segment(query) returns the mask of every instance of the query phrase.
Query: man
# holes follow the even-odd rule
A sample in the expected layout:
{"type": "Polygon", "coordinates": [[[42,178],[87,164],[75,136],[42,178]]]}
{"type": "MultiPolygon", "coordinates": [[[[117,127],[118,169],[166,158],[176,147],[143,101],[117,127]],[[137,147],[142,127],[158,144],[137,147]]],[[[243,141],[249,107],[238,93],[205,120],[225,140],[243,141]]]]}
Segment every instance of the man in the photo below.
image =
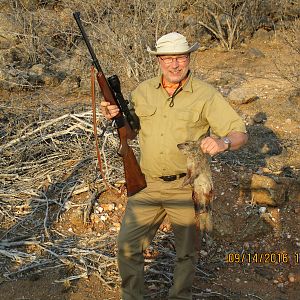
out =
{"type": "MultiPolygon", "coordinates": [[[[206,138],[201,142],[201,147],[204,152],[214,155],[229,150],[236,150],[246,143],[247,136],[244,124],[237,114],[213,87],[195,78],[189,68],[190,54],[199,48],[198,42],[190,47],[185,37],[178,33],[172,32],[161,37],[156,44],[156,50],[147,49],[149,53],[156,56],[160,68],[161,74],[140,84],[132,93],[132,102],[141,125],[139,136],[141,155],[140,166],[147,179],[147,188],[129,198],[118,239],[118,256],[119,270],[122,280],[122,300],[138,300],[143,299],[144,291],[144,262],[143,251],[147,248],[166,215],[169,217],[175,237],[176,257],[173,285],[169,293],[169,299],[192,299],[192,285],[194,276],[196,259],[195,240],[196,242],[195,217],[191,188],[181,186],[186,172],[186,159],[176,146],[180,143],[198,139],[210,130],[215,134],[206,138]]],[[[103,114],[109,119],[113,118],[119,111],[117,107],[104,101],[101,104],[103,114]]]]}

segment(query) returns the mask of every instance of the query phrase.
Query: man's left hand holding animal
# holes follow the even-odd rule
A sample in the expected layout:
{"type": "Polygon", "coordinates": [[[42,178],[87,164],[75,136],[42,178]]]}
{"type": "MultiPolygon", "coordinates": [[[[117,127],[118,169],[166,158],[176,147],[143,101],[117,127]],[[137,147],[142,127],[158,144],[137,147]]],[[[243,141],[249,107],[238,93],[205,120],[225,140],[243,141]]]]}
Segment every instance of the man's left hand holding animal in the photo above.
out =
{"type": "Polygon", "coordinates": [[[230,149],[231,150],[236,150],[238,149],[247,142],[248,138],[247,134],[246,133],[238,132],[231,132],[226,136],[230,141],[230,145],[224,142],[224,138],[211,137],[207,137],[203,139],[200,145],[201,148],[204,153],[207,153],[212,156],[225,151],[230,149]]]}

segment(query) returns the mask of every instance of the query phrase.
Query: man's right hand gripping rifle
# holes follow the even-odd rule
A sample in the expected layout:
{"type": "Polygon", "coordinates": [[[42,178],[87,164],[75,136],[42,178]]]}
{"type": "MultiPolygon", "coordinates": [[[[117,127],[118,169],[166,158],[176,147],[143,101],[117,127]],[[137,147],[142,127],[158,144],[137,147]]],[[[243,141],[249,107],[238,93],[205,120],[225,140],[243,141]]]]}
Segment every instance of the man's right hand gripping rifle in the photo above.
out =
{"type": "Polygon", "coordinates": [[[131,196],[140,191],[146,187],[146,181],[144,176],[136,159],[132,149],[128,144],[127,138],[132,139],[136,136],[136,133],[139,128],[139,124],[138,119],[135,115],[131,113],[121,92],[120,83],[118,78],[116,75],[112,76],[107,80],[86,34],[80,19],[80,13],[76,11],[73,15],[80,30],[83,38],[90,53],[92,58],[93,64],[98,71],[96,77],[98,83],[105,100],[101,104],[101,108],[103,113],[106,118],[114,120],[116,124],[120,141],[120,149],[118,152],[123,160],[124,171],[127,191],[127,195],[131,196]]]}
{"type": "Polygon", "coordinates": [[[102,101],[101,102],[101,109],[102,113],[107,119],[111,120],[116,116],[119,114],[120,110],[118,106],[116,105],[111,105],[110,102],[102,101]]]}

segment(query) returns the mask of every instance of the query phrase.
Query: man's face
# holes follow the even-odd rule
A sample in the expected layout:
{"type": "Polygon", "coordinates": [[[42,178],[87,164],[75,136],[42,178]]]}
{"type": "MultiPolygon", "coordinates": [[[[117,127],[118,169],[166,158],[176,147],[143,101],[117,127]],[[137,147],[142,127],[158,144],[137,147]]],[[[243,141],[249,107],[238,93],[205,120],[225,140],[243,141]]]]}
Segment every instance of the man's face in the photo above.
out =
{"type": "Polygon", "coordinates": [[[182,81],[187,75],[189,69],[190,57],[189,55],[176,55],[172,56],[166,55],[164,56],[158,56],[158,59],[162,73],[164,77],[168,82],[173,83],[178,83],[182,81]]]}

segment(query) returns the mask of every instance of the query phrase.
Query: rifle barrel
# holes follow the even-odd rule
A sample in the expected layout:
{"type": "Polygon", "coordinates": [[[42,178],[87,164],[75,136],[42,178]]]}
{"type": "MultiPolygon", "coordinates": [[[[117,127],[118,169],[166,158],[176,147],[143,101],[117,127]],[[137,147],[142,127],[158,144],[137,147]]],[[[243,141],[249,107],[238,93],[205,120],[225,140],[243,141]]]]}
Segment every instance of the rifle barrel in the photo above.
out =
{"type": "Polygon", "coordinates": [[[100,64],[90,43],[86,33],[81,22],[80,16],[80,12],[74,12],[73,15],[80,30],[83,38],[84,39],[91,56],[93,61],[94,66],[96,67],[97,71],[102,73],[102,68],[101,70],[100,64]]]}

